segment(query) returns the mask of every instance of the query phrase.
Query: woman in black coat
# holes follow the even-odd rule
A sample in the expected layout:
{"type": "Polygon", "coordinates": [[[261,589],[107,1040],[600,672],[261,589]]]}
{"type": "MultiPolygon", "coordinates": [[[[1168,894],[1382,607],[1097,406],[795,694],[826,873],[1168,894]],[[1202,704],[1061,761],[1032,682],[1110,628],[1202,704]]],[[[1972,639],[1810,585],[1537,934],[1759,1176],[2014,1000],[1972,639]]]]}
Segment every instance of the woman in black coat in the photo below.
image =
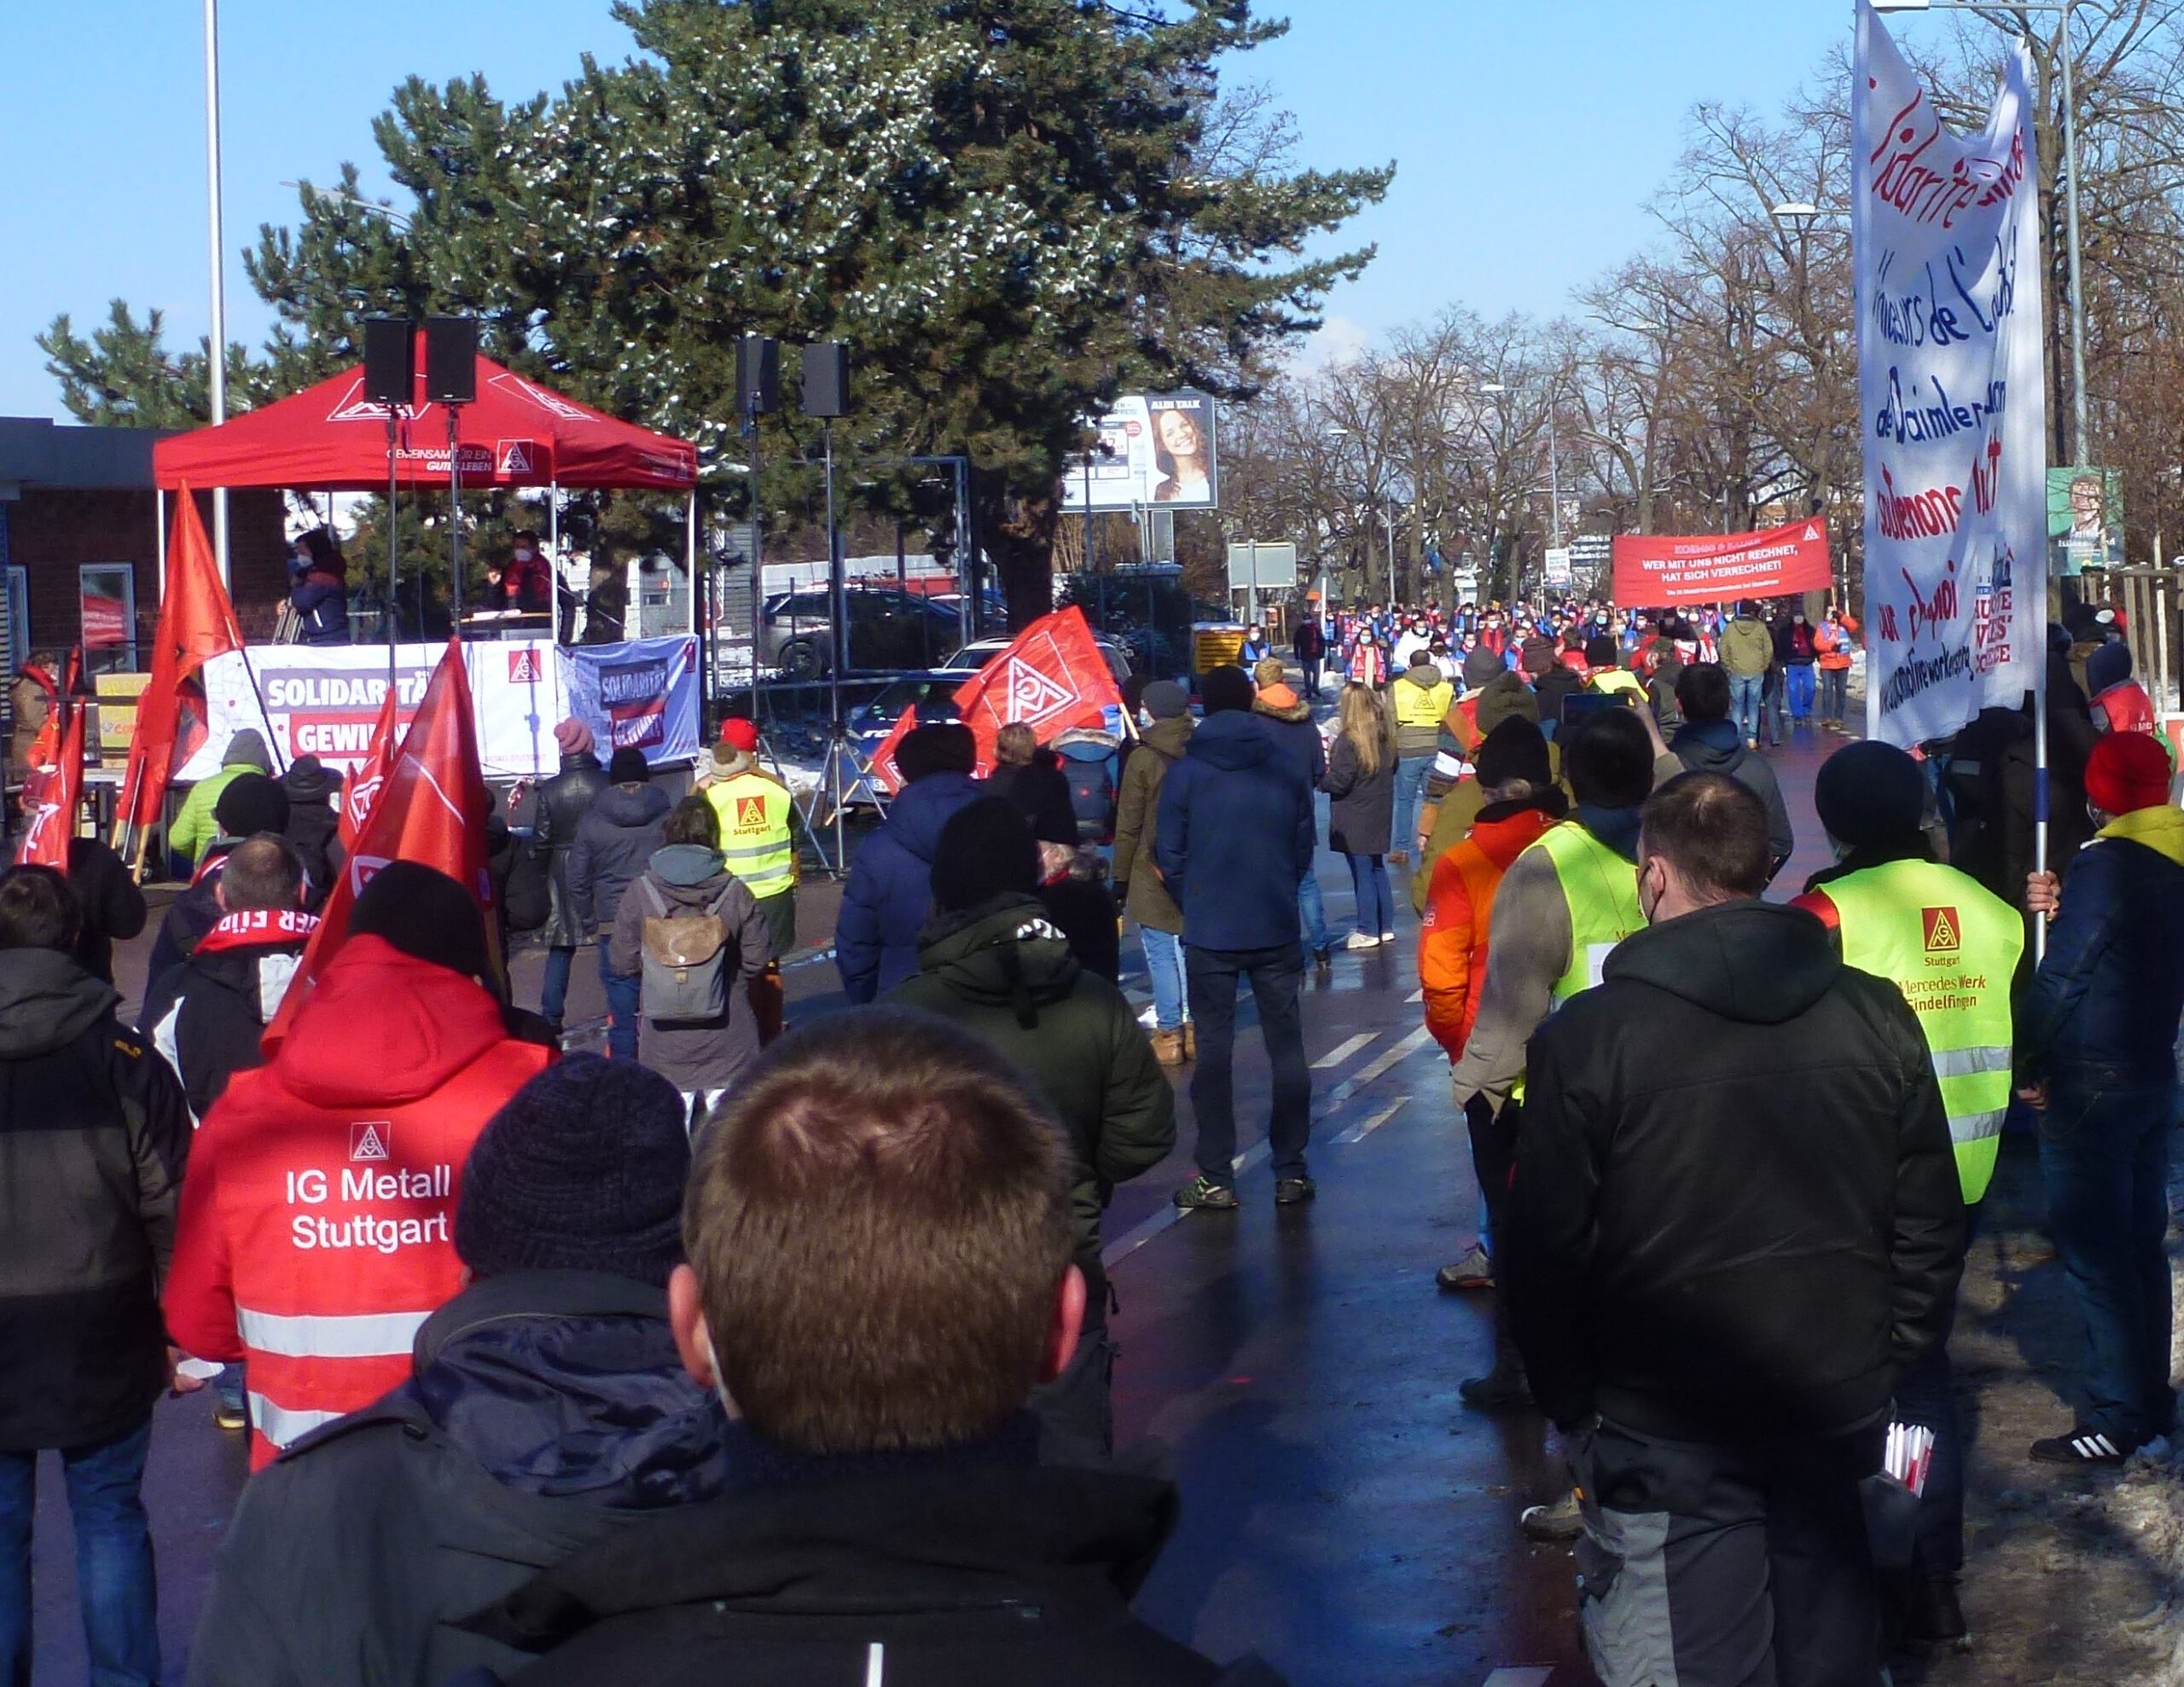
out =
{"type": "Polygon", "coordinates": [[[1351,873],[1357,913],[1357,928],[1346,942],[1352,950],[1376,948],[1395,940],[1392,894],[1385,860],[1391,845],[1397,754],[1395,739],[1383,704],[1371,687],[1350,682],[1343,689],[1339,713],[1339,730],[1331,746],[1321,788],[1331,797],[1329,845],[1346,857],[1351,873]]]}
{"type": "Polygon", "coordinates": [[[302,861],[308,881],[305,910],[316,913],[327,899],[343,857],[338,838],[340,816],[337,806],[344,776],[337,770],[327,768],[314,754],[297,757],[281,780],[289,797],[289,820],[284,836],[302,861]]]}

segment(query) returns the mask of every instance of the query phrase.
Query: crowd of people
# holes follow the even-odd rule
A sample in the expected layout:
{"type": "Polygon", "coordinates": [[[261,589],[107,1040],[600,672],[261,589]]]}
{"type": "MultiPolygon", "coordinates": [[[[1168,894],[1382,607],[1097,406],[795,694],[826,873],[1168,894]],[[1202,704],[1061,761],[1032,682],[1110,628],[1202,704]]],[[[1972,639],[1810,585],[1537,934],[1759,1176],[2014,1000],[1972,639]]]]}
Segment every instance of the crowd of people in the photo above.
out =
{"type": "Polygon", "coordinates": [[[1856,635],[1842,614],[1627,615],[1571,602],[1548,609],[1306,617],[1281,658],[1140,687],[1109,819],[1086,816],[1054,746],[1005,727],[986,777],[969,727],[928,722],[899,740],[901,791],[851,866],[833,947],[848,1010],[786,1028],[781,966],[798,939],[793,805],[747,722],[728,721],[678,802],[642,759],[565,721],[526,844],[496,848],[502,916],[539,882],[540,1011],[511,1003],[505,946],[469,888],[412,861],[382,866],[357,896],[346,940],[293,1012],[281,1012],[340,855],[327,769],[268,773],[263,741],[242,733],[168,835],[189,886],[164,913],[142,1012],[123,1024],[111,949],[146,925],[98,854],[0,876],[0,1282],[15,1371],[0,1455],[0,1659],[27,1677],[33,1473],[39,1449],[61,1450],[94,1679],[162,1679],[143,1479],[154,1401],[210,1385],[257,1470],[227,1534],[189,1667],[198,1683],[632,1682],[735,1664],[751,1680],[932,1679],[1272,1683],[1263,1663],[1214,1664],[1137,1622],[1129,1607],[1175,1520],[1174,1487],[1117,1464],[1102,1217],[1115,1187],[1164,1163],[1179,1142],[1173,1070],[1188,1067],[1194,1173],[1171,1196],[1187,1211],[1235,1212],[1245,1198],[1233,1064],[1246,986],[1271,1074],[1264,1154],[1277,1206],[1315,1199],[1304,982],[1334,949],[1315,867],[1323,841],[1349,867],[1361,951],[1397,941],[1391,866],[1409,867],[1425,1022],[1448,1054],[1480,1195],[1474,1244],[1437,1273],[1441,1290],[1493,1296],[1493,1364],[1460,1388],[1473,1410],[1541,1413],[1560,1430],[1571,1480],[1525,1528],[1578,1545],[1586,1642],[1606,1684],[1878,1679],[1884,1644],[1961,1642],[1965,1437],[1947,1353],[1959,1278],[2012,1111],[2036,1121],[2050,1226],[2087,1327],[2082,1412],[2030,1457],[2075,1468],[2117,1464],[2172,1433],[2166,1174],[2184,994],[2184,809],[2111,617],[2057,629],[2048,684],[2057,739],[2055,872],[2033,872],[2013,775],[2025,736],[2001,710],[1920,754],[1856,741],[1828,757],[1815,797],[1836,865],[1770,902],[1796,839],[1764,739],[1843,721],[1825,666],[1856,635]],[[561,1052],[576,952],[593,945],[607,1006],[607,1058],[561,1052]],[[1122,992],[1118,916],[1135,923],[1152,993],[1148,1024],[1122,992]],[[1883,1473],[1900,1425],[1931,1438],[1917,1487],[1883,1473]],[[1792,1073],[1824,1087],[1826,1108],[1777,1105],[1792,1073]],[[1312,651],[1343,673],[1323,730],[1312,651]]]}

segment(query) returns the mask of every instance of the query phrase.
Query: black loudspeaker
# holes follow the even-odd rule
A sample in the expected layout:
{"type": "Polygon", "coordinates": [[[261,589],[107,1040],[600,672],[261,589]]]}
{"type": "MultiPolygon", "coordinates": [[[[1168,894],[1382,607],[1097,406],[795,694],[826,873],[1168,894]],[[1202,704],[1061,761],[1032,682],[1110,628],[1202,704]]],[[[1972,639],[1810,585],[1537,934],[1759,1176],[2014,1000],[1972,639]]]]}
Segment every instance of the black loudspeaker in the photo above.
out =
{"type": "Polygon", "coordinates": [[[407,406],[414,403],[414,324],[392,317],[368,317],[363,321],[365,397],[372,403],[389,406],[407,406]]]}
{"type": "Polygon", "coordinates": [[[745,335],[739,343],[737,356],[738,413],[745,415],[776,413],[780,408],[779,385],[779,341],[770,336],[745,335]]]}
{"type": "Polygon", "coordinates": [[[478,353],[478,326],[475,318],[439,316],[426,319],[426,397],[429,402],[456,405],[474,403],[476,398],[476,359],[478,353]]]}
{"type": "Polygon", "coordinates": [[[818,418],[838,418],[848,414],[849,347],[841,342],[822,342],[804,349],[801,410],[805,416],[818,418]]]}

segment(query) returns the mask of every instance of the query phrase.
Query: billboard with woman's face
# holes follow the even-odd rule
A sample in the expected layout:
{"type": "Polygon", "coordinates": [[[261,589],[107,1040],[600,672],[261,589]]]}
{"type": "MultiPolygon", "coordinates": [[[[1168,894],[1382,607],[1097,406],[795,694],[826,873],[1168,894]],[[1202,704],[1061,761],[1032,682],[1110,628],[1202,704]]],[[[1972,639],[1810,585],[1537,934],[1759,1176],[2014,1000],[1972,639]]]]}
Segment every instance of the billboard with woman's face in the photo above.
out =
{"type": "Polygon", "coordinates": [[[1171,393],[1125,397],[1096,423],[1100,443],[1092,456],[1071,459],[1061,483],[1065,510],[1122,511],[1141,507],[1211,510],[1219,507],[1214,400],[1203,391],[1184,391],[1171,393]]]}

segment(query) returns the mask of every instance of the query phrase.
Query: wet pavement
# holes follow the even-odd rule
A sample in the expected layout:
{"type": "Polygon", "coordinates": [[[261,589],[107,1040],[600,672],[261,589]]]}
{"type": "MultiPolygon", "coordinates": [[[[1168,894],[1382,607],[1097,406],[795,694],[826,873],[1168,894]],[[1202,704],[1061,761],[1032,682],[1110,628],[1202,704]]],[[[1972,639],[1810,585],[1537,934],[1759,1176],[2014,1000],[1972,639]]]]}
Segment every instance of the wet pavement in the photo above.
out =
{"type": "MultiPolygon", "coordinates": [[[[1459,1402],[1456,1383],[1490,1365],[1490,1307],[1484,1296],[1437,1294],[1432,1273],[1474,1240],[1478,1200],[1461,1117],[1449,1099],[1445,1056],[1424,1032],[1417,996],[1414,916],[1398,884],[1398,943],[1381,951],[1337,952],[1331,977],[1308,983],[1305,1023],[1315,1085],[1312,1205],[1276,1210],[1262,1151],[1240,1178],[1242,1211],[1179,1216],[1167,1197],[1190,1174],[1188,1093],[1181,1096],[1178,1152],[1163,1167],[1117,1191],[1104,1229],[1118,1299],[1118,1428],[1133,1458],[1164,1462],[1183,1490],[1182,1528],[1138,1600],[1149,1621],[1218,1658],[1256,1650],[1300,1687],[1585,1687],[1569,1551],[1527,1542],[1516,1526],[1523,1505],[1554,1497],[1562,1476],[1551,1433],[1534,1413],[1485,1417],[1459,1402]]],[[[171,1673],[177,1680],[221,1529],[247,1470],[241,1438],[214,1429],[206,1394],[158,1409],[147,1488],[160,1568],[162,1629],[171,1673]]],[[[55,1460],[43,1473],[38,1548],[38,1681],[84,1679],[69,1533],[55,1460]]],[[[1800,846],[1775,893],[1790,896],[1827,857],[1810,812],[1810,781],[1833,735],[1777,757],[1800,846]]],[[[1267,1070],[1248,1006],[1239,1017],[1237,1114],[1247,1156],[1263,1137],[1267,1070]]],[[[841,1007],[832,965],[819,954],[788,974],[792,1018],[841,1007]]],[[[1347,933],[1350,891],[1340,858],[1321,855],[1331,930],[1347,933]]],[[[568,1014],[572,1023],[602,1011],[595,966],[580,955],[568,1014]]],[[[800,937],[811,945],[831,928],[832,886],[807,887],[800,937]]],[[[540,955],[530,951],[514,963],[518,1000],[535,1003],[540,955]]],[[[121,958],[124,994],[139,990],[148,937],[121,958]]],[[[1142,1003],[1141,969],[1124,984],[1142,1003]]]]}

